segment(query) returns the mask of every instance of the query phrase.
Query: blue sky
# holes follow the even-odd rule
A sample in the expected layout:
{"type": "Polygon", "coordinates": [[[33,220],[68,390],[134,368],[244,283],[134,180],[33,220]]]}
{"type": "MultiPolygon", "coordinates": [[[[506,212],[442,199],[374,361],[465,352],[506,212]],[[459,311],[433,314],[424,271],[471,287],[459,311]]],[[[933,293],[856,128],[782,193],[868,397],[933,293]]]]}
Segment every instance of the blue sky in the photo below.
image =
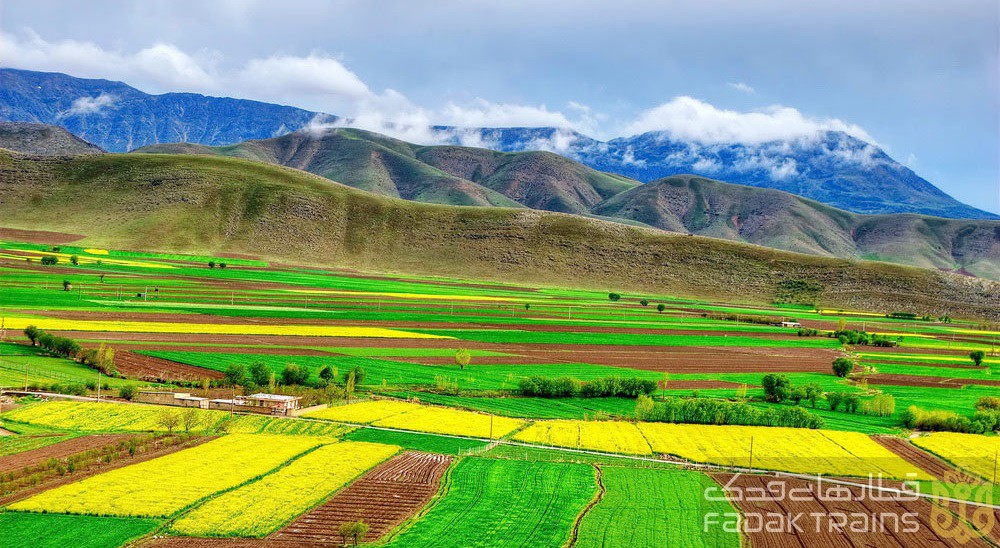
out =
{"type": "Polygon", "coordinates": [[[412,131],[399,136],[420,140],[419,128],[428,122],[461,125],[561,125],[604,139],[646,129],[663,129],[711,139],[751,140],[828,128],[844,129],[870,139],[939,187],[971,205],[1000,213],[1000,7],[995,0],[758,1],[550,1],[546,2],[282,1],[89,1],[83,10],[79,2],[4,0],[0,9],[0,65],[121,80],[149,92],[190,91],[274,101],[357,118],[359,124],[374,128],[390,120],[412,131]]]}

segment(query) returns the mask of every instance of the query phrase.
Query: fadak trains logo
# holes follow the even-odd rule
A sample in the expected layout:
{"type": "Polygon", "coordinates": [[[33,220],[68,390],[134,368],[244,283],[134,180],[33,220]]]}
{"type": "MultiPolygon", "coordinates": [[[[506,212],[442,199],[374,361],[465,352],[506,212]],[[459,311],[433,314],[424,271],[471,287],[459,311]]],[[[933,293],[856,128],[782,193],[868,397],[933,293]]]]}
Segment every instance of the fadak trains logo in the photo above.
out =
{"type": "Polygon", "coordinates": [[[996,509],[993,504],[993,485],[961,472],[949,472],[939,481],[928,482],[906,481],[888,481],[872,475],[866,479],[842,480],[819,477],[767,476],[736,474],[720,477],[720,484],[704,489],[705,503],[726,501],[738,508],[737,512],[704,512],[703,517],[703,532],[719,531],[754,536],[780,534],[809,536],[889,534],[898,538],[932,536],[951,545],[963,545],[990,535],[996,525],[996,509]],[[921,486],[930,483],[931,492],[921,492],[921,486]]]}
{"type": "Polygon", "coordinates": [[[939,500],[939,504],[932,506],[931,527],[938,536],[964,545],[975,538],[988,536],[995,529],[997,509],[993,507],[993,484],[978,479],[970,475],[955,471],[949,471],[944,474],[944,482],[934,482],[930,491],[939,500]]]}

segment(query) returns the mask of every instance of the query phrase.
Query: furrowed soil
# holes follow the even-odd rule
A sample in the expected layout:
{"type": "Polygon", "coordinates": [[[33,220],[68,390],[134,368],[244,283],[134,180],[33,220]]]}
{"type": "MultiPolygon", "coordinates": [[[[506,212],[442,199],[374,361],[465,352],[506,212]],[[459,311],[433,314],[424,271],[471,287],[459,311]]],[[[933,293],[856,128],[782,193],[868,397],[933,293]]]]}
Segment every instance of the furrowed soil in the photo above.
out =
{"type": "Polygon", "coordinates": [[[801,479],[770,476],[714,474],[713,479],[738,493],[754,496],[733,497],[733,501],[747,518],[744,523],[745,535],[754,548],[881,547],[932,547],[949,546],[973,548],[990,546],[963,521],[954,525],[969,534],[971,538],[964,544],[951,534],[955,530],[941,531],[933,525],[932,503],[925,499],[899,500],[885,492],[874,498],[862,488],[824,484],[821,495],[817,496],[817,483],[801,479]],[[781,521],[774,516],[784,516],[783,532],[767,532],[762,524],[781,521]],[[916,531],[904,532],[910,522],[902,520],[904,515],[911,515],[917,524],[916,531]],[[787,519],[802,514],[793,528],[787,519]],[[839,488],[835,496],[831,493],[830,488],[839,488]],[[787,496],[794,488],[796,496],[787,496]]]}
{"type": "Polygon", "coordinates": [[[50,459],[64,459],[72,455],[92,449],[116,444],[134,436],[127,434],[98,434],[78,437],[47,446],[11,455],[0,457],[0,473],[13,471],[43,463],[50,459]]]}
{"type": "Polygon", "coordinates": [[[117,350],[114,358],[115,366],[120,373],[128,377],[155,382],[170,380],[196,381],[204,379],[220,379],[224,376],[222,372],[184,364],[164,359],[148,356],[125,350],[117,350]]]}
{"type": "Polygon", "coordinates": [[[967,385],[1000,386],[1000,380],[987,380],[960,378],[932,377],[933,376],[916,376],[897,374],[872,374],[866,376],[869,384],[876,384],[900,386],[925,387],[937,387],[960,388],[967,385]]]}
{"type": "Polygon", "coordinates": [[[339,545],[341,541],[337,528],[344,523],[361,520],[370,526],[366,542],[377,540],[424,507],[437,491],[442,476],[452,461],[450,456],[408,451],[376,467],[338,493],[328,501],[271,536],[268,540],[291,541],[298,543],[323,543],[329,545],[339,545]]]}
{"type": "Polygon", "coordinates": [[[914,465],[939,479],[944,480],[946,474],[959,474],[958,470],[950,464],[939,458],[915,446],[907,440],[893,436],[872,436],[873,440],[914,465]]]}

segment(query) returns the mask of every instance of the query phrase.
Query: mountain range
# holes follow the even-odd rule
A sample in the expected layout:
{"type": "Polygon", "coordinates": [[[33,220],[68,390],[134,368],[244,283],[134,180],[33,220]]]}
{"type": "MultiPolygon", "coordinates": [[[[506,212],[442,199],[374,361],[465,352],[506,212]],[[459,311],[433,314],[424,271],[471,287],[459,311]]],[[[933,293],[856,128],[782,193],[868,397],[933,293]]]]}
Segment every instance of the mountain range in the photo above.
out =
{"type": "MultiPolygon", "coordinates": [[[[665,132],[653,132],[602,142],[569,130],[552,128],[434,128],[438,144],[472,144],[504,152],[547,149],[597,170],[647,182],[678,174],[693,174],[739,184],[784,190],[853,212],[875,214],[907,212],[953,218],[996,219],[1000,216],[962,204],[896,161],[877,146],[840,132],[824,132],[810,138],[752,144],[739,143],[709,144],[674,139],[665,132]]],[[[185,142],[210,146],[221,146],[281,136],[299,130],[321,118],[325,123],[350,123],[331,115],[255,101],[212,97],[187,93],[147,94],[120,82],[76,78],[63,74],[0,68],[0,120],[56,124],[110,152],[123,152],[154,144],[185,142]]],[[[499,196],[479,189],[452,189],[453,197],[468,195],[469,203],[503,205],[499,196]]],[[[399,196],[419,196],[418,189],[396,188],[399,196]]],[[[369,180],[374,184],[393,175],[372,175],[369,180]]]]}
{"type": "Polygon", "coordinates": [[[402,272],[641,292],[646,291],[748,302],[793,301],[822,306],[1000,318],[1000,283],[894,264],[804,255],[712,238],[682,235],[579,216],[521,208],[447,206],[402,200],[355,189],[303,171],[243,159],[193,155],[105,154],[44,158],[0,150],[0,216],[5,227],[64,232],[85,235],[78,245],[153,251],[251,254],[274,260],[300,261],[373,271],[402,272]]]}
{"type": "Polygon", "coordinates": [[[387,196],[448,205],[511,206],[590,216],[670,231],[752,243],[778,249],[818,255],[878,260],[966,273],[1000,280],[1000,221],[939,218],[916,214],[869,215],[852,213],[779,190],[731,184],[692,175],[671,176],[647,183],[597,171],[559,155],[542,151],[502,153],[486,149],[445,145],[420,146],[359,129],[336,128],[323,131],[301,131],[275,138],[217,147],[189,144],[154,145],[138,149],[135,153],[177,153],[236,157],[305,170],[343,184],[387,196]]]}

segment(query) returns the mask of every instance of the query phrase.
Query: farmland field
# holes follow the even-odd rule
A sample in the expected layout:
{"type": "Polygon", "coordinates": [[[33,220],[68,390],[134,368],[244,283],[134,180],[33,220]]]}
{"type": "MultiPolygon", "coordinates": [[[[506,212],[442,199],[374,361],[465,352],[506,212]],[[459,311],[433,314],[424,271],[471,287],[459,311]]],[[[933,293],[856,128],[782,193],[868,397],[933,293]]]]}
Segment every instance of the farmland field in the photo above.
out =
{"type": "MultiPolygon", "coordinates": [[[[802,546],[749,532],[702,530],[706,512],[735,512],[728,503],[705,501],[701,492],[734,468],[753,467],[747,487],[770,470],[861,479],[870,474],[918,481],[930,490],[953,464],[992,480],[996,435],[941,432],[905,439],[907,409],[952,414],[952,424],[973,424],[979,406],[998,394],[997,326],[976,318],[899,319],[879,310],[844,311],[800,304],[738,304],[672,295],[627,294],[616,300],[603,291],[271,264],[266,258],[228,258],[226,269],[205,266],[220,257],[117,250],[99,243],[64,244],[57,254],[44,245],[0,241],[0,297],[5,332],[0,345],[0,392],[0,421],[0,458],[17,478],[0,475],[0,486],[12,493],[0,509],[0,536],[22,546],[40,530],[60,528],[51,545],[115,546],[145,535],[150,546],[211,546],[214,542],[344,543],[336,528],[360,518],[371,527],[362,542],[396,545],[667,546],[802,546]],[[223,402],[258,392],[300,396],[303,417],[240,413],[224,403],[195,410],[136,403],[145,390],[182,392],[223,402]],[[669,403],[734,405],[742,413],[790,413],[815,419],[818,428],[737,426],[718,407],[702,417],[671,417],[676,423],[638,421],[638,408],[669,403]],[[75,341],[82,349],[75,359],[28,340],[26,326],[75,341]],[[837,328],[889,334],[899,346],[850,345],[831,335],[837,328]],[[98,440],[121,440],[110,461],[76,460],[79,451],[104,448],[98,440]],[[785,377],[791,390],[776,402],[762,386],[768,373],[785,377]],[[113,357],[101,373],[82,353],[113,348],[113,357]],[[831,363],[842,356],[856,363],[847,376],[835,376],[831,363]],[[778,327],[774,319],[793,319],[816,332],[778,327]],[[531,385],[565,387],[565,393],[530,393],[531,385]],[[24,260],[54,254],[61,259],[54,267],[24,260]],[[795,402],[792,391],[807,386],[818,395],[795,402]],[[892,399],[885,411],[873,412],[875,398],[892,399]],[[47,401],[68,393],[91,401],[47,401]],[[621,387],[640,386],[649,403],[621,387]],[[973,350],[985,351],[981,366],[969,357],[973,350]],[[857,407],[832,404],[853,396],[857,407]]],[[[802,537],[802,541],[894,545],[894,537],[879,535],[802,537]]]]}

